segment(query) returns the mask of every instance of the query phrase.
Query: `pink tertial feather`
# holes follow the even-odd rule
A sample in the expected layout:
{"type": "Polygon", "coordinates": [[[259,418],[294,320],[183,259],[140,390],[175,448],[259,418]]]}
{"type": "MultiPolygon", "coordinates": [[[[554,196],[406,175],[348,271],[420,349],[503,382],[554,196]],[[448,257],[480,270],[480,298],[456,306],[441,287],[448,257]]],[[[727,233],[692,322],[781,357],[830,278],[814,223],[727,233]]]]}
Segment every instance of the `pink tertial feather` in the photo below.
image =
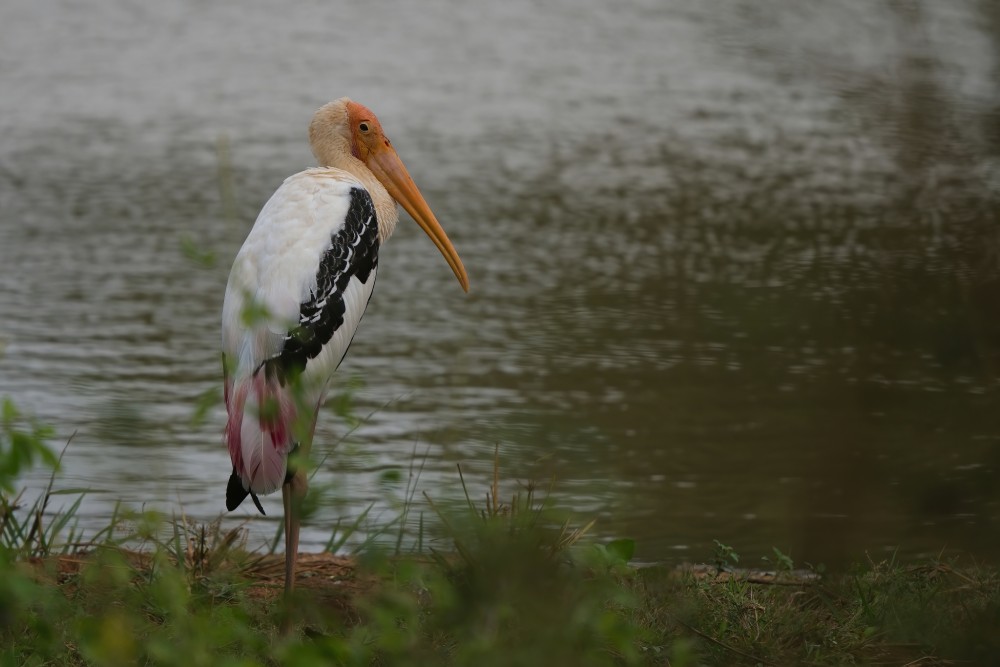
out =
{"type": "Polygon", "coordinates": [[[229,418],[224,432],[233,465],[244,484],[244,488],[258,494],[266,494],[274,491],[284,482],[287,468],[287,456],[294,444],[293,426],[296,422],[297,414],[295,402],[288,389],[275,378],[265,378],[265,372],[242,378],[232,390],[227,390],[227,407],[229,418]]]}

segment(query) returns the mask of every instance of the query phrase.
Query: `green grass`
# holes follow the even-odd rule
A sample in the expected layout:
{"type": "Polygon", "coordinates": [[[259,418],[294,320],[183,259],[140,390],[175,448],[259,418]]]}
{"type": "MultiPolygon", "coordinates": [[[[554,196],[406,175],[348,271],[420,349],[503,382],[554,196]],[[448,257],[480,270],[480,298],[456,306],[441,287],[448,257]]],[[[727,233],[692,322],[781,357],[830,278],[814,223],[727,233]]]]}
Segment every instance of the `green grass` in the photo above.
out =
{"type": "Polygon", "coordinates": [[[649,572],[635,582],[645,603],[636,624],[658,633],[657,645],[676,651],[679,644],[687,644],[694,653],[698,664],[945,664],[950,660],[989,665],[1000,655],[1000,581],[994,568],[971,567],[961,568],[944,562],[905,566],[886,561],[859,567],[852,573],[824,576],[818,583],[800,586],[751,584],[735,578],[719,583],[709,579],[676,578],[665,572],[649,572]]]}
{"type": "Polygon", "coordinates": [[[722,581],[663,568],[632,569],[609,550],[586,544],[555,557],[545,535],[486,525],[463,536],[465,554],[396,558],[370,552],[349,565],[341,590],[327,582],[304,578],[290,608],[282,604],[279,579],[261,579],[254,574],[254,556],[237,550],[224,558],[193,560],[161,546],[142,554],[101,546],[84,555],[3,561],[0,582],[0,665],[233,665],[254,664],[431,665],[662,665],[911,664],[990,663],[1000,652],[1000,579],[993,568],[961,568],[942,562],[912,567],[882,562],[806,585],[759,585],[733,577],[722,581]],[[282,637],[277,629],[286,614],[292,614],[294,632],[282,637]]]}
{"type": "MultiPolygon", "coordinates": [[[[924,563],[866,562],[843,574],[801,573],[788,556],[775,549],[771,563],[776,575],[736,569],[741,559],[736,549],[719,541],[702,568],[632,567],[628,563],[636,545],[626,538],[603,543],[589,537],[590,523],[555,514],[534,485],[503,492],[497,460],[486,500],[445,507],[428,497],[427,545],[408,555],[370,545],[353,559],[316,556],[304,562],[297,592],[288,605],[281,598],[280,555],[248,553],[239,532],[118,509],[106,529],[83,540],[73,521],[74,509],[53,518],[44,512],[52,487],[31,507],[18,507],[14,493],[16,476],[32,463],[58,464],[43,444],[50,432],[20,415],[7,401],[0,432],[0,667],[30,665],[587,665],[991,664],[1000,656],[1000,575],[995,567],[944,561],[924,563]],[[278,629],[288,618],[294,631],[283,636],[278,629]],[[118,536],[125,521],[132,527],[126,539],[118,536]]],[[[406,511],[415,503],[411,490],[406,511]]]]}

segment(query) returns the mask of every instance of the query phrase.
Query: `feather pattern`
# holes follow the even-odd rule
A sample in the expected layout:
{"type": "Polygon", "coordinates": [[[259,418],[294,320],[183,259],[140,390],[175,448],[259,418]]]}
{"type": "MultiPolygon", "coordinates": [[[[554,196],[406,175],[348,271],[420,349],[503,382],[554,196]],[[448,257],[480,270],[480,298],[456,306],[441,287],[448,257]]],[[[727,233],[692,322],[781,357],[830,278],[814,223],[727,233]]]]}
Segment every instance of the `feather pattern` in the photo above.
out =
{"type": "Polygon", "coordinates": [[[312,428],[329,379],[348,349],[373,290],[378,265],[378,221],[372,199],[358,179],[336,168],[309,169],[287,179],[263,208],[236,259],[228,282],[223,310],[223,352],[228,419],[225,435],[236,476],[243,483],[243,497],[232,498],[232,482],[226,505],[237,504],[249,493],[268,494],[281,486],[287,472],[287,458],[304,428],[312,428]]]}
{"type": "Polygon", "coordinates": [[[281,365],[283,371],[302,370],[308,360],[315,358],[337,330],[343,325],[347,307],[344,298],[352,277],[365,284],[377,267],[378,247],[376,214],[371,198],[362,188],[352,188],[350,204],[343,227],[332,238],[331,245],[322,255],[316,275],[316,287],[311,289],[309,297],[301,303],[298,326],[287,333],[280,353],[273,358],[281,365]]]}

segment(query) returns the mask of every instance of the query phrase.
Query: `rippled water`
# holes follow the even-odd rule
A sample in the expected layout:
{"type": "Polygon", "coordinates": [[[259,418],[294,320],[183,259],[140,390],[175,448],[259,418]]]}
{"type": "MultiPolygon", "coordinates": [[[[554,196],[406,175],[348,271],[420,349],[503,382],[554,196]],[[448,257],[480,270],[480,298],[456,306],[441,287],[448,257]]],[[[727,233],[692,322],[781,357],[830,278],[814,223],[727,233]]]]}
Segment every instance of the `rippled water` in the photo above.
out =
{"type": "MultiPolygon", "coordinates": [[[[1000,352],[1000,14],[992,1],[770,3],[766,9],[751,0],[617,3],[421,3],[403,12],[387,1],[349,8],[317,2],[279,8],[264,2],[94,3],[13,1],[0,7],[0,392],[73,438],[59,485],[91,488],[82,516],[101,527],[116,499],[209,520],[221,511],[229,464],[220,440],[224,412],[215,404],[203,422],[191,421],[202,396],[219,388],[219,313],[229,265],[261,205],[286,175],[312,164],[304,131],[314,108],[345,93],[374,109],[466,262],[473,292],[464,296],[444,262],[415,226],[404,223],[384,250],[378,289],[338,380],[352,390],[350,414],[368,419],[351,433],[332,405],[319,424],[317,452],[344,438],[322,466],[313,486],[331,485],[303,537],[305,548],[321,548],[338,518],[349,522],[373,502],[374,527],[396,515],[412,461],[423,468],[416,488],[438,498],[458,497],[457,462],[477,495],[485,489],[496,442],[508,481],[556,477],[555,502],[599,519],[601,535],[636,537],[641,559],[707,558],[715,537],[754,557],[777,546],[801,561],[836,563],[898,547],[907,556],[941,551],[1000,557],[998,377],[1000,352]]],[[[226,521],[248,521],[255,540],[271,536],[281,502],[269,496],[267,520],[242,509],[226,521]]]]}

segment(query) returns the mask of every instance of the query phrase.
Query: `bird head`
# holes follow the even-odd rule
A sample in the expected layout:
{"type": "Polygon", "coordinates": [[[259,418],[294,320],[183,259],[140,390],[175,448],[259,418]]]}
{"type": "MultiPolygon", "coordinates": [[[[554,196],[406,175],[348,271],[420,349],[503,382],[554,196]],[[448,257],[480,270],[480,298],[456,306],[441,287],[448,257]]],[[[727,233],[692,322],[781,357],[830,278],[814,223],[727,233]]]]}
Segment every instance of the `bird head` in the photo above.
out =
{"type": "Polygon", "coordinates": [[[378,119],[370,109],[347,98],[341,98],[319,109],[310,127],[310,140],[317,158],[323,165],[338,166],[334,151],[348,153],[367,168],[382,185],[393,200],[400,204],[431,239],[446,260],[465,291],[469,291],[469,280],[461,259],[384,132],[378,119]]]}

